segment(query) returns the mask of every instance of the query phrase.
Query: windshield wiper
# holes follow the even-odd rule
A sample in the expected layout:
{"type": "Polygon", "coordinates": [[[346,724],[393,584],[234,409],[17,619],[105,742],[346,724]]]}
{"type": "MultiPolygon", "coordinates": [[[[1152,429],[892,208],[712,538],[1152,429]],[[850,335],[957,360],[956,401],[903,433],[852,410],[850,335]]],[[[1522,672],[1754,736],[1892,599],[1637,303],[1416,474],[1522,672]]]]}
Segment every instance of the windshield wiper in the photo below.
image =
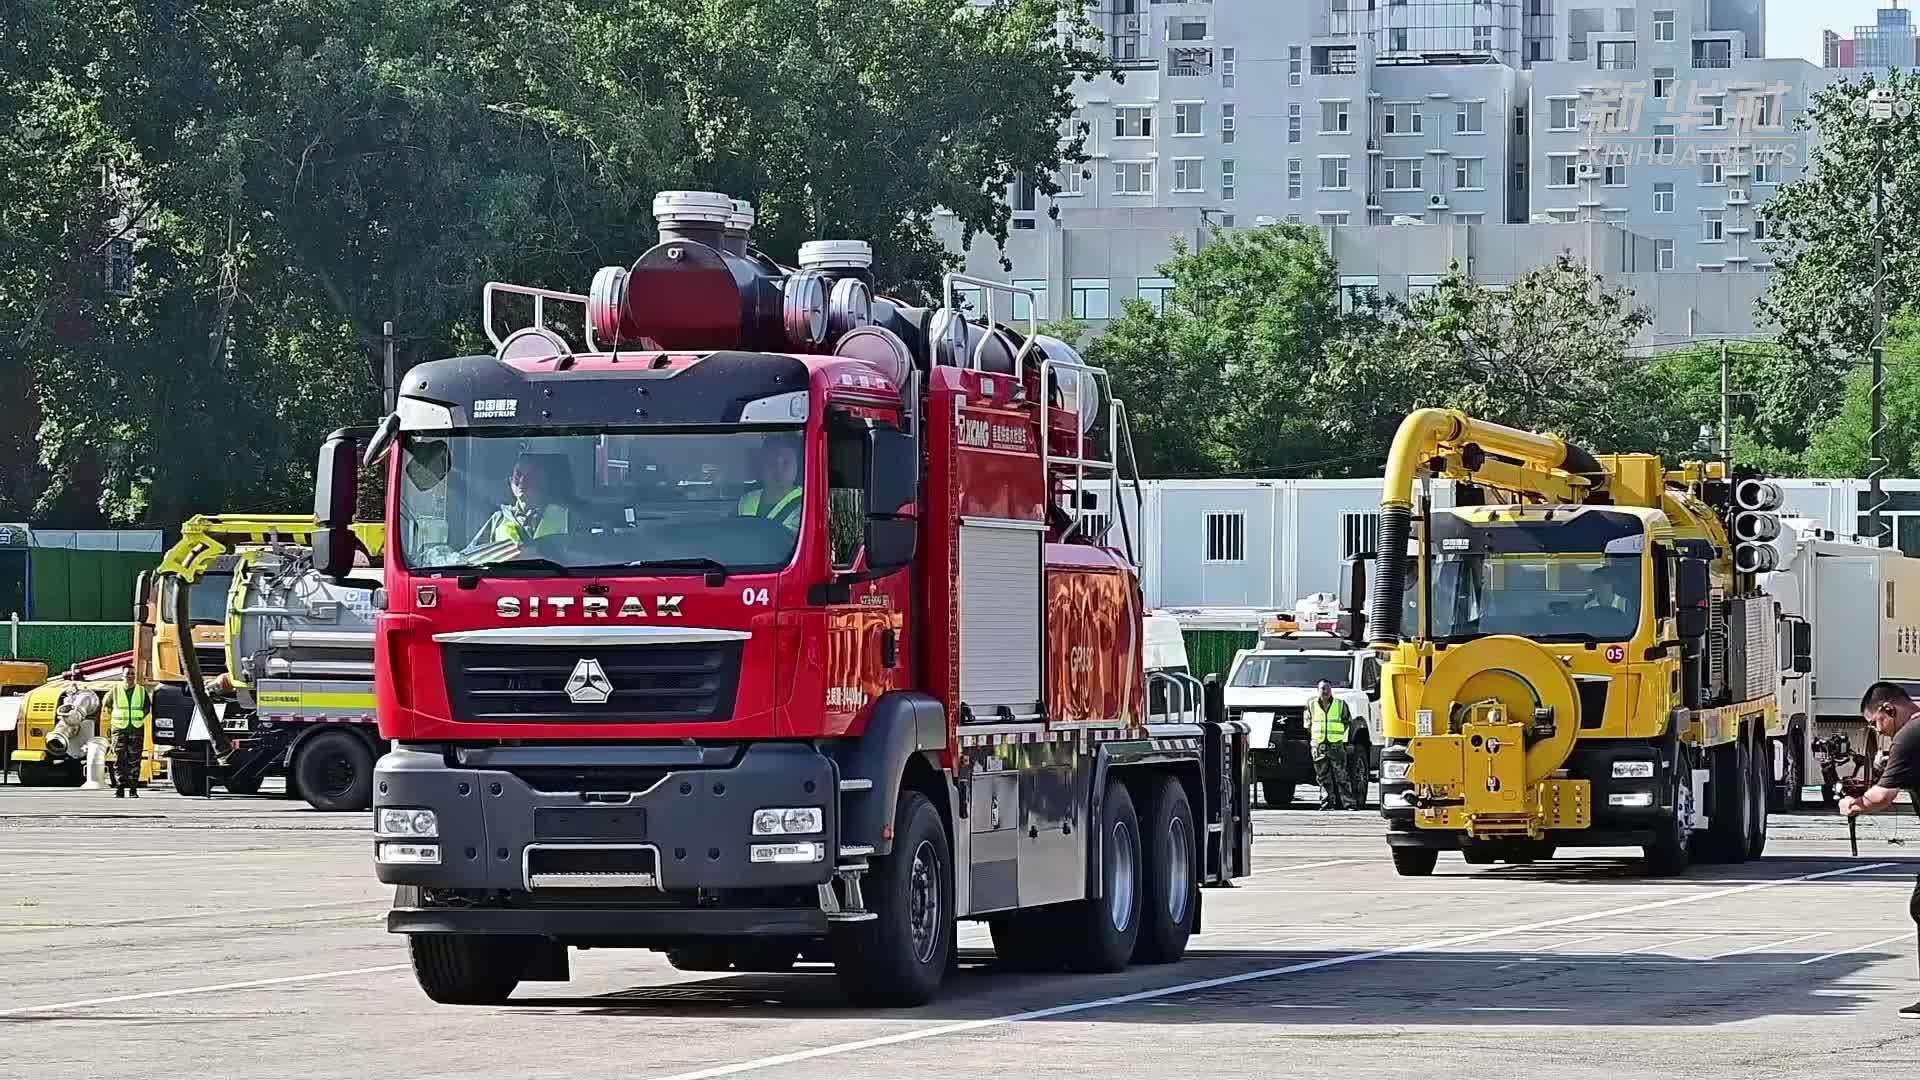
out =
{"type": "Polygon", "coordinates": [[[453,568],[461,574],[489,574],[504,570],[508,571],[525,570],[548,571],[556,576],[573,577],[575,568],[546,557],[530,556],[453,568]]]}
{"type": "Polygon", "coordinates": [[[639,560],[624,564],[626,569],[656,570],[678,570],[704,571],[710,577],[718,577],[717,583],[724,583],[730,569],[725,564],[708,557],[696,556],[692,557],[639,560]]]}

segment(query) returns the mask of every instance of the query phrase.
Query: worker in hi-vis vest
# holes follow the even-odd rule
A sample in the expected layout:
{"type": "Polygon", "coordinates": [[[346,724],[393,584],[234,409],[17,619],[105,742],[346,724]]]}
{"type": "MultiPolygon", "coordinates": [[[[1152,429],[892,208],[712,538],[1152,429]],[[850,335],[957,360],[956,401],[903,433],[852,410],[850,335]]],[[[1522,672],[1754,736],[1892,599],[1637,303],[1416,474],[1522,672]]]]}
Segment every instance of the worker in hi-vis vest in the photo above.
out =
{"type": "Polygon", "coordinates": [[[500,507],[486,522],[473,539],[469,549],[505,543],[520,545],[553,535],[567,533],[569,526],[567,506],[555,499],[557,486],[547,474],[545,463],[535,455],[521,454],[516,460],[508,482],[513,501],[500,507]]]}
{"type": "Polygon", "coordinates": [[[116,798],[133,797],[138,799],[145,744],[145,735],[151,716],[151,705],[147,689],[136,682],[130,664],[121,681],[108,695],[108,722],[114,754],[114,785],[116,798]]]}
{"type": "Polygon", "coordinates": [[[1353,777],[1349,767],[1348,727],[1351,715],[1346,703],[1333,695],[1329,681],[1321,680],[1317,687],[1317,695],[1308,703],[1307,716],[1316,782],[1322,791],[1321,809],[1357,809],[1360,801],[1353,790],[1353,777]]]}
{"type": "Polygon", "coordinates": [[[802,490],[800,486],[800,450],[792,439],[771,436],[765,442],[755,461],[755,471],[761,486],[742,495],[737,503],[737,516],[760,517],[781,523],[791,531],[798,531],[802,507],[802,490]]]}

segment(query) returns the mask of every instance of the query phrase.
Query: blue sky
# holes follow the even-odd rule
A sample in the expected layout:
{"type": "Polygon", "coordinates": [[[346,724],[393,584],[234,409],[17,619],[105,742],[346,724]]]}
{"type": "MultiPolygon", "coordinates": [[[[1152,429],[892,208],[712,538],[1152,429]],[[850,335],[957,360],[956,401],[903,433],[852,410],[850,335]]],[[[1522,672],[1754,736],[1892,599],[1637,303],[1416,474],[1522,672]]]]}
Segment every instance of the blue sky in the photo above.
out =
{"type": "MultiPolygon", "coordinates": [[[[1818,64],[1822,62],[1822,32],[1830,28],[1850,37],[1854,26],[1873,24],[1876,20],[1875,10],[1887,5],[1885,0],[1769,0],[1767,35],[1768,41],[1767,54],[1774,57],[1801,57],[1818,64]]],[[[1908,0],[1903,6],[1916,8],[1915,0],[1908,0]]]]}

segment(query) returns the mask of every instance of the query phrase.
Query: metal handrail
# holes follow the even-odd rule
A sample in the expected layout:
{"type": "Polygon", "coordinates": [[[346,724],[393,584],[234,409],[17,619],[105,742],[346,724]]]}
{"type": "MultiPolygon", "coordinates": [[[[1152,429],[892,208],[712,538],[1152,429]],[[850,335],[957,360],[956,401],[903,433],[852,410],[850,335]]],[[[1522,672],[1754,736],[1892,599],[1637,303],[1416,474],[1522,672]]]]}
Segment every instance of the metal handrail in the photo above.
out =
{"type": "Polygon", "coordinates": [[[1024,358],[1032,348],[1033,339],[1038,330],[1037,308],[1038,292],[1034,289],[952,271],[943,277],[943,306],[950,310],[959,311],[956,302],[956,285],[970,285],[981,289],[984,311],[982,316],[988,331],[974,348],[968,362],[969,369],[981,370],[985,346],[992,337],[992,329],[997,324],[995,299],[995,292],[1005,292],[1011,297],[1025,296],[1030,301],[1024,345],[1016,353],[1014,359],[1014,376],[1017,385],[1024,377],[1024,358]]]}
{"type": "MultiPolygon", "coordinates": [[[[496,281],[490,281],[483,285],[483,328],[496,350],[502,348],[506,340],[494,330],[494,293],[530,296],[534,302],[534,321],[530,326],[553,332],[544,322],[544,305],[547,300],[581,304],[583,311],[583,326],[588,352],[598,352],[590,318],[584,316],[590,299],[584,295],[496,281]]],[[[523,328],[516,328],[508,337],[523,328]]]]}

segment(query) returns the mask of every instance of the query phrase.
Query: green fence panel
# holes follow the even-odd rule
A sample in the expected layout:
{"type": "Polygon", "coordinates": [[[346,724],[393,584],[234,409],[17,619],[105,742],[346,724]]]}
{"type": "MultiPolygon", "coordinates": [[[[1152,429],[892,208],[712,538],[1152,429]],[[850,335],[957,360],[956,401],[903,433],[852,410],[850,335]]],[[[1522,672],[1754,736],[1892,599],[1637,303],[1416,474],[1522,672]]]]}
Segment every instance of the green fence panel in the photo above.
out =
{"type": "MultiPolygon", "coordinates": [[[[42,661],[47,665],[50,677],[58,677],[68,666],[81,661],[125,651],[132,647],[132,627],[130,623],[76,622],[61,623],[39,622],[22,622],[17,625],[18,647],[11,658],[42,661]]],[[[0,643],[12,650],[15,628],[0,622],[0,643]]]]}
{"type": "Polygon", "coordinates": [[[1183,635],[1191,675],[1202,679],[1211,674],[1225,675],[1230,668],[1235,656],[1240,650],[1255,647],[1258,642],[1258,631],[1185,629],[1183,635]]]}
{"type": "Polygon", "coordinates": [[[131,618],[133,589],[139,572],[154,568],[159,559],[153,552],[134,552],[30,548],[31,613],[36,621],[112,621],[131,618]]]}

